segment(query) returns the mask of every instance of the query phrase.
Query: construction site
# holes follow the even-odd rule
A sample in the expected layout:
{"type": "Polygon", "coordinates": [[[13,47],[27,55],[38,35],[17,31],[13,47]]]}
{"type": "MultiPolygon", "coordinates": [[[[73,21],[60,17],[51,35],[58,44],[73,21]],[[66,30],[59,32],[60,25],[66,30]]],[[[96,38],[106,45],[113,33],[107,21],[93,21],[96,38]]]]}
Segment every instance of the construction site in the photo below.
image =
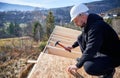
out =
{"type": "MultiPolygon", "coordinates": [[[[70,73],[67,71],[67,67],[70,65],[72,65],[76,63],[76,58],[81,57],[82,53],[80,49],[80,47],[78,47],[74,49],[70,52],[65,50],[63,47],[62,45],[64,45],[65,46],[69,46],[73,44],[76,40],[78,35],[81,34],[81,31],[75,30],[72,29],[59,26],[55,26],[55,27],[51,35],[50,36],[48,41],[47,44],[44,49],[39,55],[37,59],[38,60],[29,60],[29,63],[34,63],[34,65],[30,72],[29,73],[27,77],[28,78],[97,78],[97,76],[93,76],[89,75],[85,72],[83,67],[78,70],[77,73],[70,73]],[[59,44],[63,44],[61,45],[59,44]]],[[[116,68],[116,72],[114,76],[114,78],[120,78],[120,68],[118,68],[120,67],[116,68]]]]}

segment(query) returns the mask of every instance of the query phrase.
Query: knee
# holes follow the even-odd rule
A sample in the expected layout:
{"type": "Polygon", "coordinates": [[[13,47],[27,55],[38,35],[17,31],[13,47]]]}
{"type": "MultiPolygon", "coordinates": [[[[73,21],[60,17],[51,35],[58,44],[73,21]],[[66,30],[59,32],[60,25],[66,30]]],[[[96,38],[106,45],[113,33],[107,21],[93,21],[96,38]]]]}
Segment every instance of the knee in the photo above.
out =
{"type": "Polygon", "coordinates": [[[91,62],[85,62],[84,65],[84,70],[85,70],[87,74],[94,75],[96,74],[96,69],[95,71],[93,64],[92,66],[91,62]]]}

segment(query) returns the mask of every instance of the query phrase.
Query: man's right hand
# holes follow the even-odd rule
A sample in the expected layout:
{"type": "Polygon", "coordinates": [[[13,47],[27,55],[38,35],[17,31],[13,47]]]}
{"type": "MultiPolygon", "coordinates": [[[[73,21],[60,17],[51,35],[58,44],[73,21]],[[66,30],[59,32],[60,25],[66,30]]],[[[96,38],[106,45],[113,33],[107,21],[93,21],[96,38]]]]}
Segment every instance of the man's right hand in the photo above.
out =
{"type": "Polygon", "coordinates": [[[68,51],[71,52],[71,49],[74,49],[70,46],[69,46],[64,49],[68,51]]]}

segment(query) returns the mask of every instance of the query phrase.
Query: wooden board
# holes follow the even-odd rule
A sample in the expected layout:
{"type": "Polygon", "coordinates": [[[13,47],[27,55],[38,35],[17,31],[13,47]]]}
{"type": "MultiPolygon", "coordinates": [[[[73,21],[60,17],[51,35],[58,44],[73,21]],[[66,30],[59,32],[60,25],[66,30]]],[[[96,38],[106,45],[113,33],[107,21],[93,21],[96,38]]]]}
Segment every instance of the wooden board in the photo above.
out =
{"type": "Polygon", "coordinates": [[[71,41],[62,39],[58,38],[60,39],[55,38],[51,38],[51,41],[55,41],[53,42],[60,41],[61,43],[68,44],[73,44],[74,42],[75,41],[71,41]]]}
{"type": "MultiPolygon", "coordinates": [[[[62,48],[63,49],[61,46],[57,45],[55,46],[56,41],[55,43],[55,41],[50,41],[49,45],[54,47],[62,48]]],[[[81,52],[79,45],[78,47],[77,47],[73,49],[72,50],[72,51],[81,52]]],[[[72,43],[68,43],[68,44],[64,42],[64,44],[62,41],[62,45],[67,46],[65,47],[70,46],[72,46],[72,43]]]]}
{"type": "MultiPolygon", "coordinates": [[[[51,37],[57,38],[61,38],[66,40],[75,41],[75,39],[71,38],[67,38],[62,36],[56,35],[55,34],[51,37]]],[[[77,35],[76,38],[77,40],[77,35]]]]}
{"type": "Polygon", "coordinates": [[[76,39],[76,35],[72,34],[70,34],[59,32],[61,33],[52,33],[55,35],[63,36],[63,37],[76,39]]]}
{"type": "Polygon", "coordinates": [[[85,78],[96,78],[85,73],[84,69],[82,68],[81,67],[78,71],[79,77],[76,76],[78,75],[73,76],[73,75],[66,71],[66,68],[70,65],[76,64],[75,58],[76,60],[76,58],[81,56],[81,52],[79,47],[72,50],[72,52],[70,53],[66,51],[61,47],[57,45],[58,46],[54,46],[55,42],[59,40],[63,45],[68,46],[72,45],[77,38],[77,36],[82,32],[75,30],[71,29],[58,26],[56,26],[50,37],[46,46],[44,50],[42,51],[45,53],[41,53],[38,58],[37,62],[34,66],[32,70],[28,76],[28,78],[81,78],[80,75],[81,75],[85,78]]]}
{"type": "Polygon", "coordinates": [[[57,56],[44,53],[45,54],[42,54],[41,58],[38,62],[33,73],[31,74],[32,75],[27,78],[70,78],[73,76],[69,74],[66,70],[67,66],[73,63],[73,65],[75,61],[74,61],[71,59],[69,59],[62,57],[57,56]]]}
{"type": "MultiPolygon", "coordinates": [[[[76,61],[72,59],[67,58],[54,55],[43,53],[42,53],[41,57],[37,63],[35,67],[34,65],[34,69],[31,75],[30,74],[28,78],[77,78],[68,72],[67,71],[67,67],[70,65],[72,65],[76,63],[76,61]]],[[[94,77],[87,75],[84,71],[82,67],[79,71],[78,69],[79,75],[84,76],[84,78],[94,78],[94,77]]],[[[78,78],[80,78],[79,76],[78,78]]]]}
{"type": "Polygon", "coordinates": [[[81,31],[74,30],[72,29],[59,26],[56,26],[53,33],[51,34],[60,36],[73,39],[76,39],[79,34],[81,34],[81,31]]]}
{"type": "Polygon", "coordinates": [[[81,32],[77,30],[72,29],[59,26],[56,26],[55,28],[55,32],[56,31],[64,32],[76,34],[80,34],[81,32]]]}
{"type": "Polygon", "coordinates": [[[80,52],[76,52],[74,51],[70,52],[66,51],[63,49],[58,48],[50,46],[49,45],[47,49],[49,54],[57,55],[60,56],[68,58],[76,59],[76,58],[80,57],[81,53],[80,55],[80,52]]]}

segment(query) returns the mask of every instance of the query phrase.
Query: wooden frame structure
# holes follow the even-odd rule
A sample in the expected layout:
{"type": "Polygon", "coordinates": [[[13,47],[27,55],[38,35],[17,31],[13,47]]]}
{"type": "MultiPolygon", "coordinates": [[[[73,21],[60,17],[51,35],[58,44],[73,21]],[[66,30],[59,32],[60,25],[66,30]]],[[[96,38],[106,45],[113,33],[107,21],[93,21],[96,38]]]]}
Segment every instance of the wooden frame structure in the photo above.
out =
{"type": "Polygon", "coordinates": [[[81,67],[78,71],[78,75],[79,73],[82,77],[81,77],[75,74],[75,76],[73,73],[73,75],[66,71],[66,69],[68,66],[76,63],[75,59],[81,55],[81,52],[79,48],[80,47],[73,49],[71,53],[67,51],[65,51],[62,47],[58,46],[60,45],[54,46],[55,42],[59,40],[63,45],[67,46],[72,45],[77,38],[78,35],[82,33],[81,32],[76,30],[71,29],[59,26],[56,26],[51,35],[45,48],[41,53],[38,58],[38,59],[35,64],[33,68],[29,74],[27,78],[81,78],[85,77],[83,78],[96,78],[85,73],[84,69],[82,68],[81,67]]]}

